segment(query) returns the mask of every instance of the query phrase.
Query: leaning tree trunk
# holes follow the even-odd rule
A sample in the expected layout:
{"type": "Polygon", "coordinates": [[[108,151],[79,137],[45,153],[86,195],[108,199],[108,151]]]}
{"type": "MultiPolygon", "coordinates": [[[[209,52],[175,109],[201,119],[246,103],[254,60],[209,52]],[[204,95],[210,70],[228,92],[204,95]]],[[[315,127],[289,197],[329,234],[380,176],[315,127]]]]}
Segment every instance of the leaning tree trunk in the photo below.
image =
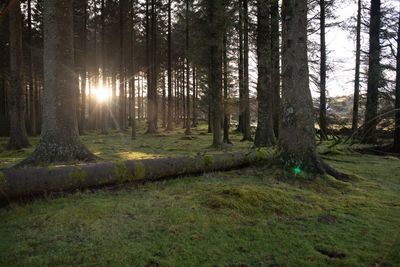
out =
{"type": "Polygon", "coordinates": [[[9,31],[10,45],[9,49],[10,53],[10,88],[7,97],[10,121],[10,138],[6,148],[10,149],[19,149],[31,146],[30,145],[27,135],[25,120],[25,105],[26,93],[23,82],[23,72],[22,27],[20,1],[18,0],[11,4],[9,15],[9,31]]]}
{"type": "Polygon", "coordinates": [[[367,100],[365,118],[363,138],[363,143],[375,143],[377,140],[376,130],[378,121],[377,118],[378,107],[379,89],[379,84],[381,79],[380,58],[380,31],[381,17],[380,4],[380,0],[371,0],[370,17],[370,30],[369,34],[370,38],[369,53],[369,67],[368,72],[367,95],[367,100]]]}
{"type": "Polygon", "coordinates": [[[273,113],[272,104],[274,92],[273,93],[272,79],[271,44],[270,11],[269,2],[262,0],[258,0],[257,5],[257,14],[258,18],[257,31],[257,45],[258,67],[258,80],[257,89],[258,111],[258,121],[255,139],[255,147],[261,147],[271,146],[276,143],[273,124],[273,113]]]}
{"type": "Polygon", "coordinates": [[[396,59],[397,63],[396,72],[396,90],[395,88],[396,94],[395,107],[396,111],[395,122],[394,143],[394,151],[398,153],[400,153],[400,13],[399,15],[399,19],[397,41],[397,52],[396,59]]]}
{"type": "Polygon", "coordinates": [[[355,71],[354,94],[353,104],[352,127],[352,133],[354,134],[358,131],[359,101],[360,78],[360,73],[361,51],[361,18],[362,0],[358,0],[357,22],[356,31],[356,56],[355,71]]]}
{"type": "Polygon", "coordinates": [[[40,141],[32,155],[23,161],[20,165],[55,162],[88,161],[94,160],[94,155],[90,153],[80,141],[76,113],[76,87],[78,77],[71,71],[74,65],[73,36],[72,0],[44,0],[44,81],[43,110],[42,131],[40,141]]]}
{"type": "Polygon", "coordinates": [[[316,148],[313,109],[312,99],[309,84],[308,58],[307,55],[307,0],[283,0],[282,12],[283,30],[282,67],[282,113],[282,125],[279,144],[280,152],[279,158],[286,169],[292,171],[294,175],[299,174],[302,170],[311,174],[322,174],[326,172],[338,178],[342,179],[347,178],[345,175],[337,172],[323,162],[318,155],[316,148]]]}
{"type": "Polygon", "coordinates": [[[228,170],[245,166],[269,159],[267,154],[252,152],[246,153],[241,152],[189,157],[190,156],[175,158],[161,158],[141,160],[131,160],[123,162],[108,162],[88,164],[62,166],[49,168],[45,167],[35,168],[7,169],[0,173],[0,200],[8,199],[9,200],[26,196],[31,197],[37,195],[41,195],[53,192],[62,192],[114,184],[151,181],[180,176],[207,172],[228,170]]]}

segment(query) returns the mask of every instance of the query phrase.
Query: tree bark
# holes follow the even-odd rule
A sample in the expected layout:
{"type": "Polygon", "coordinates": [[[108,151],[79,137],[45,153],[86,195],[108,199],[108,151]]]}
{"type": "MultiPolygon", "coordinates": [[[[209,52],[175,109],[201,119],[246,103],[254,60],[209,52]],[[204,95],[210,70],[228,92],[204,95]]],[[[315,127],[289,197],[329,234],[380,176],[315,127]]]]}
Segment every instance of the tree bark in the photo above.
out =
{"type": "Polygon", "coordinates": [[[250,123],[251,123],[250,116],[250,112],[249,79],[249,23],[248,4],[248,0],[243,0],[244,24],[244,75],[243,79],[244,87],[243,94],[244,102],[243,125],[243,141],[252,141],[250,123]]]}
{"type": "Polygon", "coordinates": [[[155,39],[154,41],[156,31],[155,6],[154,0],[151,0],[151,12],[149,12],[149,1],[147,0],[146,3],[146,25],[147,25],[146,29],[147,37],[146,35],[147,57],[147,71],[148,75],[147,86],[148,90],[147,99],[147,122],[148,126],[147,131],[148,134],[153,134],[157,132],[157,102],[156,82],[157,80],[155,70],[156,70],[154,65],[155,61],[155,54],[154,56],[155,48],[155,39]],[[150,24],[149,17],[151,20],[151,26],[150,24]]]}
{"type": "Polygon", "coordinates": [[[117,163],[109,162],[86,164],[72,166],[72,165],[49,168],[45,167],[33,168],[7,169],[0,173],[0,199],[7,199],[9,200],[24,197],[29,197],[46,194],[54,192],[64,192],[93,187],[116,184],[152,181],[185,175],[198,174],[206,172],[229,170],[246,166],[253,164],[261,160],[267,160],[267,158],[261,156],[254,152],[245,153],[239,152],[234,153],[228,153],[193,157],[163,158],[140,160],[131,160],[117,163]]]}
{"type": "Polygon", "coordinates": [[[319,118],[319,122],[321,134],[321,138],[324,140],[327,140],[327,131],[326,108],[326,45],[325,22],[325,0],[319,0],[320,10],[320,99],[319,118]]]}
{"type": "Polygon", "coordinates": [[[265,147],[274,145],[276,142],[273,125],[273,110],[272,101],[274,95],[272,81],[272,65],[271,48],[270,5],[267,1],[259,0],[257,2],[257,14],[258,18],[257,31],[257,45],[258,67],[258,80],[257,89],[258,111],[258,121],[255,139],[255,147],[265,147]]]}
{"type": "Polygon", "coordinates": [[[90,161],[95,160],[95,156],[89,152],[79,139],[79,135],[76,112],[76,95],[77,77],[72,71],[74,64],[73,39],[73,31],[72,0],[61,0],[57,1],[49,0],[44,0],[44,82],[43,107],[42,131],[40,141],[32,155],[25,159],[20,165],[55,162],[90,161]]]}
{"type": "Polygon", "coordinates": [[[280,36],[279,25],[280,21],[279,10],[279,0],[272,0],[271,9],[271,46],[272,76],[271,81],[272,79],[273,95],[273,116],[274,132],[276,137],[279,138],[280,122],[280,114],[281,110],[280,105],[280,59],[280,42],[279,40],[280,36]]]}
{"type": "Polygon", "coordinates": [[[221,130],[221,100],[222,78],[222,65],[221,60],[222,50],[221,46],[222,42],[221,32],[222,34],[222,19],[221,15],[223,11],[223,6],[220,0],[211,0],[207,2],[207,11],[209,26],[209,34],[211,41],[209,44],[209,54],[210,58],[209,65],[209,78],[210,104],[212,124],[213,140],[212,147],[219,147],[222,145],[221,130]]]}
{"type": "Polygon", "coordinates": [[[23,81],[23,60],[22,37],[22,18],[20,6],[20,1],[16,0],[10,7],[9,12],[9,31],[10,45],[9,49],[10,55],[10,89],[7,95],[8,106],[10,122],[10,138],[6,149],[19,149],[29,147],[30,145],[27,134],[25,122],[26,96],[26,92],[23,81]]]}
{"type": "Polygon", "coordinates": [[[357,132],[358,128],[359,112],[359,101],[360,79],[360,74],[361,52],[361,18],[362,4],[362,0],[358,0],[357,22],[356,29],[356,55],[355,70],[354,93],[353,106],[352,127],[352,131],[353,135],[357,132]]]}
{"type": "Polygon", "coordinates": [[[285,169],[296,175],[303,171],[310,174],[324,174],[325,172],[339,179],[348,179],[346,175],[336,171],[321,160],[316,149],[314,122],[312,98],[309,86],[309,76],[307,50],[307,0],[283,0],[282,11],[283,31],[282,64],[282,125],[279,143],[280,152],[278,157],[282,162],[285,169]]]}
{"type": "Polygon", "coordinates": [[[136,39],[135,28],[134,4],[134,0],[131,0],[131,70],[132,74],[131,83],[131,89],[132,87],[131,95],[132,99],[131,100],[131,138],[132,140],[136,140],[136,77],[136,56],[135,43],[136,39]]]}
{"type": "Polygon", "coordinates": [[[395,121],[394,142],[394,150],[396,153],[400,153],[400,12],[399,15],[399,22],[398,26],[397,43],[397,47],[396,64],[397,62],[396,71],[396,85],[395,92],[396,96],[395,103],[395,109],[397,110],[395,114],[395,121]]]}
{"type": "Polygon", "coordinates": [[[172,65],[171,67],[172,61],[172,29],[171,4],[171,0],[168,0],[168,41],[168,67],[167,65],[168,71],[167,69],[168,75],[168,105],[167,126],[167,131],[171,131],[174,129],[173,120],[173,106],[172,83],[172,65]]]}
{"type": "Polygon", "coordinates": [[[126,0],[121,0],[119,3],[119,44],[120,48],[119,55],[119,65],[120,63],[119,70],[119,124],[120,130],[125,131],[126,127],[126,84],[125,77],[124,54],[124,13],[124,5],[126,0]]]}
{"type": "Polygon", "coordinates": [[[380,0],[371,0],[370,17],[370,30],[369,35],[370,39],[369,50],[369,67],[368,72],[367,95],[367,100],[365,118],[363,138],[363,143],[376,143],[377,139],[376,130],[378,121],[377,118],[378,107],[379,89],[379,85],[381,80],[380,57],[381,50],[380,45],[380,27],[381,21],[380,0]]]}
{"type": "Polygon", "coordinates": [[[243,0],[239,0],[238,6],[239,14],[238,28],[239,42],[239,53],[238,68],[239,90],[239,111],[238,124],[238,128],[237,130],[242,133],[244,132],[244,125],[243,127],[244,119],[243,121],[244,115],[244,74],[243,67],[244,69],[243,58],[243,5],[243,0]]]}
{"type": "Polygon", "coordinates": [[[231,144],[232,143],[229,138],[230,118],[228,102],[228,77],[229,73],[228,70],[228,66],[227,45],[227,35],[225,32],[223,40],[223,89],[224,105],[223,110],[224,108],[223,129],[223,143],[227,144],[231,144]]]}
{"type": "Polygon", "coordinates": [[[33,64],[32,45],[33,47],[32,38],[32,5],[31,0],[28,0],[27,4],[28,12],[28,26],[27,43],[28,47],[27,51],[27,55],[26,57],[28,61],[27,64],[28,77],[29,91],[29,132],[31,136],[36,136],[37,132],[36,121],[36,103],[35,96],[36,96],[34,83],[33,82],[33,64]]]}
{"type": "Polygon", "coordinates": [[[185,135],[191,135],[191,119],[190,88],[190,69],[189,48],[190,50],[189,43],[189,0],[186,0],[186,46],[185,50],[186,64],[186,126],[185,135]]]}

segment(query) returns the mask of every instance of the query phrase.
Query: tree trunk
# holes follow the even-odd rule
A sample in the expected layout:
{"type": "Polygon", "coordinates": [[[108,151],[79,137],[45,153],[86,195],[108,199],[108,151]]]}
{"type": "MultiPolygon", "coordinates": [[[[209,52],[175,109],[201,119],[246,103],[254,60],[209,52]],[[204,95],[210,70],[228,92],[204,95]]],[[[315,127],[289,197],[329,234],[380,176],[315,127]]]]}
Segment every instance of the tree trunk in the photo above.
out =
{"type": "Polygon", "coordinates": [[[224,108],[223,129],[223,143],[227,144],[231,144],[230,137],[229,139],[229,134],[230,116],[228,108],[229,108],[228,103],[228,66],[227,45],[227,35],[225,32],[223,40],[223,81],[224,105],[223,110],[224,108]]]}
{"type": "Polygon", "coordinates": [[[283,31],[282,64],[282,121],[280,139],[279,145],[280,153],[278,157],[282,162],[285,169],[290,171],[294,175],[299,175],[304,171],[310,174],[322,174],[326,172],[331,175],[340,179],[345,179],[349,177],[334,170],[323,162],[318,155],[316,148],[314,122],[312,98],[309,86],[309,78],[307,48],[307,0],[283,0],[282,11],[283,31]]]}
{"type": "Polygon", "coordinates": [[[10,138],[6,149],[20,149],[31,146],[28,139],[25,122],[25,106],[26,92],[23,81],[23,65],[22,32],[22,23],[21,18],[22,18],[20,6],[20,1],[16,0],[11,6],[9,12],[9,31],[10,45],[9,49],[10,53],[10,89],[7,95],[10,123],[10,138]]]}
{"type": "Polygon", "coordinates": [[[321,134],[321,138],[324,140],[327,140],[327,132],[326,109],[326,46],[325,23],[325,0],[319,0],[320,10],[320,99],[319,118],[319,122],[321,134]]]}
{"type": "Polygon", "coordinates": [[[271,77],[272,77],[271,37],[270,18],[270,5],[267,1],[259,0],[257,2],[258,19],[257,30],[257,45],[258,67],[258,80],[257,89],[258,111],[258,121],[255,139],[255,147],[262,147],[271,146],[276,143],[273,125],[273,115],[272,102],[274,93],[273,90],[271,77]]]}
{"type": "Polygon", "coordinates": [[[222,49],[221,47],[222,41],[221,33],[223,29],[221,20],[223,20],[220,14],[223,12],[223,6],[220,0],[211,0],[207,2],[207,10],[209,26],[209,34],[211,41],[209,45],[209,54],[210,58],[209,65],[209,77],[210,103],[212,124],[213,140],[212,147],[219,147],[222,145],[221,132],[221,98],[222,76],[222,65],[221,61],[222,49]]]}
{"type": "Polygon", "coordinates": [[[250,109],[249,86],[249,23],[248,4],[248,0],[243,0],[244,22],[244,75],[243,79],[244,87],[243,94],[244,102],[243,125],[243,140],[252,141],[250,126],[251,121],[250,118],[250,109]]]}
{"type": "Polygon", "coordinates": [[[74,64],[73,39],[73,31],[72,0],[61,0],[57,1],[49,0],[44,0],[44,71],[43,117],[41,139],[32,155],[23,161],[20,165],[31,164],[55,162],[88,161],[94,160],[95,156],[88,151],[84,145],[80,142],[78,128],[76,112],[76,95],[77,77],[72,71],[74,64]]]}
{"type": "Polygon", "coordinates": [[[133,182],[142,183],[146,181],[154,181],[168,178],[207,172],[229,170],[250,165],[262,160],[267,160],[267,157],[260,157],[259,153],[251,152],[247,153],[239,152],[203,156],[171,158],[161,158],[141,160],[131,160],[119,163],[106,162],[91,164],[84,164],[76,166],[62,166],[54,168],[49,168],[45,167],[35,168],[8,169],[0,173],[0,200],[11,199],[47,194],[52,192],[71,191],[78,189],[133,182]]]}
{"type": "MultiPolygon", "coordinates": [[[[105,90],[106,84],[106,59],[105,38],[105,0],[101,0],[101,68],[102,82],[102,86],[101,90],[105,90]]],[[[101,133],[104,134],[108,134],[108,110],[105,101],[103,101],[100,106],[101,112],[101,133]]],[[[122,35],[122,32],[120,32],[120,35],[122,35]]],[[[121,3],[123,2],[122,0],[121,3]]],[[[122,54],[122,49],[121,52],[122,54]]]]}
{"type": "Polygon", "coordinates": [[[84,8],[83,39],[83,50],[82,67],[81,65],[82,69],[81,75],[82,74],[81,100],[80,124],[80,126],[79,130],[81,135],[85,134],[86,128],[85,123],[86,125],[86,98],[87,70],[86,66],[87,62],[87,25],[88,13],[87,11],[88,7],[88,3],[89,2],[85,1],[84,8]]]}
{"type": "Polygon", "coordinates": [[[271,81],[272,79],[273,95],[273,124],[275,136],[278,138],[279,137],[280,123],[280,112],[281,114],[280,103],[280,42],[279,40],[280,36],[279,25],[280,21],[279,8],[279,0],[273,0],[271,6],[271,46],[272,76],[271,81]]]}
{"type": "Polygon", "coordinates": [[[238,124],[238,128],[237,130],[242,133],[244,132],[243,120],[244,116],[244,83],[244,77],[243,66],[244,68],[243,59],[243,5],[242,1],[244,0],[239,0],[239,8],[238,6],[239,14],[238,30],[239,40],[239,53],[238,68],[239,90],[239,111],[238,124]]]}
{"type": "Polygon", "coordinates": [[[134,13],[134,5],[135,1],[131,0],[131,74],[132,72],[131,85],[132,90],[131,93],[131,126],[131,138],[132,140],[136,140],[136,78],[135,80],[136,74],[136,54],[135,45],[136,37],[134,28],[135,24],[134,22],[135,18],[134,13]]]}
{"type": "Polygon", "coordinates": [[[124,12],[124,2],[127,0],[121,0],[119,4],[119,42],[120,50],[119,57],[120,55],[119,62],[120,66],[119,67],[119,122],[120,130],[125,131],[126,127],[126,84],[125,77],[124,54],[124,12]]]}
{"type": "Polygon", "coordinates": [[[36,97],[35,91],[35,87],[33,81],[33,66],[32,45],[33,47],[32,40],[32,5],[31,0],[28,0],[27,4],[28,12],[28,26],[27,43],[28,47],[27,52],[28,53],[26,57],[28,61],[27,64],[29,91],[29,131],[30,135],[34,136],[37,134],[36,119],[36,114],[35,95],[36,97]]]}
{"type": "Polygon", "coordinates": [[[168,66],[167,65],[168,71],[168,106],[167,127],[167,131],[171,131],[174,129],[173,120],[173,105],[172,84],[172,65],[171,67],[172,61],[172,29],[171,4],[171,0],[168,0],[168,64],[167,62],[168,66]]]}
{"type": "Polygon", "coordinates": [[[363,143],[376,143],[377,140],[376,129],[378,121],[377,118],[378,107],[379,89],[379,84],[381,80],[380,57],[380,26],[381,22],[380,0],[371,0],[370,17],[370,30],[369,35],[370,39],[369,50],[369,67],[368,72],[367,95],[367,100],[365,118],[363,138],[363,143]]]}
{"type": "Polygon", "coordinates": [[[395,122],[394,143],[394,150],[396,153],[400,153],[400,12],[399,14],[399,22],[398,26],[397,43],[397,50],[396,61],[397,65],[396,70],[396,87],[395,91],[396,96],[395,105],[396,112],[395,118],[395,122]]]}
{"type": "Polygon", "coordinates": [[[362,0],[358,0],[357,22],[356,31],[356,55],[355,70],[354,93],[353,105],[352,128],[352,133],[354,134],[358,131],[359,102],[360,79],[360,73],[361,51],[361,18],[362,4],[362,0]]]}
{"type": "Polygon", "coordinates": [[[189,48],[189,0],[186,0],[186,47],[185,51],[186,63],[186,126],[185,135],[191,135],[191,120],[190,95],[190,69],[189,48]]]}
{"type": "Polygon", "coordinates": [[[196,73],[196,69],[194,65],[193,68],[193,76],[192,74],[193,80],[193,102],[192,104],[193,108],[192,125],[193,127],[197,127],[198,123],[198,116],[197,112],[198,108],[197,104],[198,98],[198,92],[197,83],[196,78],[197,80],[196,73]]]}
{"type": "Polygon", "coordinates": [[[146,38],[147,54],[147,65],[148,81],[147,89],[148,87],[147,102],[147,122],[148,126],[147,133],[149,134],[153,134],[157,132],[157,107],[156,100],[157,96],[155,91],[156,89],[156,77],[154,62],[155,57],[154,53],[154,49],[155,41],[154,43],[155,33],[155,26],[156,28],[155,19],[155,6],[154,1],[156,0],[151,0],[151,11],[149,14],[149,1],[147,0],[146,3],[146,14],[148,14],[146,17],[146,30],[147,34],[146,38]],[[151,20],[151,24],[150,26],[149,17],[151,20]]]}

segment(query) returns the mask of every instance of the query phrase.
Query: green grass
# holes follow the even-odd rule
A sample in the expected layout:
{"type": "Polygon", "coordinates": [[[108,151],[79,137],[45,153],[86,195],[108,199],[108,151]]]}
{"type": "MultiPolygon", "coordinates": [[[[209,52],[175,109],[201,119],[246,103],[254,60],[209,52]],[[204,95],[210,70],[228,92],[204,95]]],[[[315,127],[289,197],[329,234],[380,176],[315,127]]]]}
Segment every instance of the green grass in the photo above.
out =
{"type": "MultiPolygon", "coordinates": [[[[211,143],[212,134],[207,134],[207,130],[206,125],[201,125],[194,130],[190,140],[184,134],[185,129],[178,127],[174,132],[166,132],[162,130],[156,135],[149,135],[145,134],[144,124],[138,131],[137,140],[133,141],[131,140],[129,131],[122,133],[111,129],[108,135],[101,135],[100,133],[93,131],[81,137],[84,144],[96,155],[105,160],[109,160],[114,161],[132,159],[143,159],[161,157],[169,157],[183,155],[193,155],[197,153],[214,153],[218,151],[210,147],[211,143]]],[[[5,147],[9,139],[5,137],[0,137],[0,168],[8,167],[16,163],[29,155],[33,150],[39,139],[38,137],[30,138],[32,147],[15,151],[7,151],[5,147]]],[[[226,146],[223,150],[247,150],[254,144],[250,142],[241,142],[242,136],[232,131],[231,138],[235,146],[226,146]]]]}
{"type": "MultiPolygon", "coordinates": [[[[333,155],[325,155],[335,167],[352,175],[355,179],[350,183],[339,182],[330,177],[321,177],[314,180],[298,179],[282,177],[279,171],[267,166],[261,166],[226,172],[213,173],[138,186],[128,186],[105,189],[92,192],[79,192],[55,198],[50,197],[25,204],[18,204],[0,210],[0,266],[327,266],[400,266],[400,162],[399,158],[362,155],[343,151],[333,155]]],[[[159,146],[172,148],[177,137],[165,137],[159,146]]],[[[98,144],[92,144],[104,155],[116,155],[117,148],[108,148],[107,152],[98,144]]],[[[161,152],[149,148],[142,153],[157,155],[173,155],[179,151],[161,152]]],[[[199,149],[206,149],[210,141],[199,136],[199,149]]],[[[112,138],[104,137],[104,146],[110,142],[117,144],[112,138]]],[[[149,146],[158,142],[148,138],[146,142],[149,146]]]]}

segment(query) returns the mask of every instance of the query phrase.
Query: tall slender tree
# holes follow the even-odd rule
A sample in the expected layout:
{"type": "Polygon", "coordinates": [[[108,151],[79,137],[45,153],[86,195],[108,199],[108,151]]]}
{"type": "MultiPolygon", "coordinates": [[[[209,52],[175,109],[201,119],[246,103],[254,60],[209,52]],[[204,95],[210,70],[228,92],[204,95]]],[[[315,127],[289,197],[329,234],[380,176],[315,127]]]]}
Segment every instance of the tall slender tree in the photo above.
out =
{"type": "Polygon", "coordinates": [[[172,7],[171,4],[171,0],[168,0],[168,41],[167,39],[168,45],[168,59],[167,63],[168,81],[168,106],[167,127],[167,131],[172,131],[174,127],[173,124],[173,106],[172,83],[172,24],[171,11],[172,7]]]}
{"type": "Polygon", "coordinates": [[[223,142],[226,144],[231,144],[232,142],[230,141],[229,134],[230,117],[229,113],[228,98],[228,77],[229,73],[228,68],[229,63],[228,60],[228,52],[227,35],[225,32],[223,39],[223,89],[224,107],[223,105],[224,112],[223,125],[224,123],[223,132],[223,142]]]}
{"type": "Polygon", "coordinates": [[[327,131],[326,108],[326,33],[325,31],[326,27],[325,23],[326,17],[325,13],[326,9],[326,5],[325,0],[319,0],[320,12],[320,85],[319,83],[320,91],[320,97],[319,118],[319,122],[321,134],[321,138],[325,140],[327,139],[327,131]]]}
{"type": "Polygon", "coordinates": [[[222,77],[222,46],[223,10],[224,12],[223,5],[221,0],[208,0],[207,3],[207,12],[209,36],[210,38],[208,46],[209,55],[208,84],[210,95],[210,107],[212,123],[213,141],[213,147],[220,147],[222,143],[221,132],[221,99],[222,77]]]}
{"type": "Polygon", "coordinates": [[[257,44],[258,66],[258,82],[257,86],[258,114],[258,121],[255,139],[255,146],[260,147],[274,145],[276,141],[273,126],[273,113],[272,104],[274,92],[273,93],[272,77],[271,36],[270,17],[271,13],[270,8],[270,3],[262,0],[257,0],[257,16],[258,20],[257,27],[257,44]]]}
{"type": "Polygon", "coordinates": [[[248,4],[248,0],[243,0],[243,6],[244,28],[244,72],[243,81],[244,87],[243,94],[244,102],[243,125],[243,140],[250,141],[252,140],[250,128],[251,121],[250,120],[250,99],[249,76],[249,19],[248,4]]]}
{"type": "Polygon", "coordinates": [[[378,109],[379,87],[381,79],[380,57],[381,53],[380,38],[381,12],[381,0],[371,0],[370,14],[369,47],[369,66],[368,71],[367,94],[367,99],[363,138],[363,142],[368,143],[375,143],[377,140],[376,130],[378,121],[377,118],[378,109]]]}
{"type": "Polygon", "coordinates": [[[357,18],[356,29],[356,52],[355,73],[354,90],[353,105],[352,128],[352,133],[355,134],[358,129],[359,111],[359,105],[360,83],[360,75],[361,53],[361,20],[362,4],[362,0],[358,0],[357,18]]]}
{"type": "Polygon", "coordinates": [[[186,125],[185,135],[191,135],[191,118],[190,93],[190,61],[189,56],[190,58],[189,49],[190,40],[189,31],[189,19],[190,21],[189,12],[189,0],[186,0],[186,19],[185,17],[186,23],[186,42],[185,51],[186,71],[186,121],[185,125],[186,125]]]}
{"type": "Polygon", "coordinates": [[[239,52],[238,59],[238,72],[239,94],[239,112],[238,131],[243,133],[244,125],[243,127],[244,121],[244,105],[245,107],[244,98],[244,66],[243,43],[243,0],[238,0],[238,13],[239,11],[238,29],[239,43],[238,48],[239,52]]]}
{"type": "Polygon", "coordinates": [[[27,58],[27,66],[29,90],[29,133],[33,136],[37,134],[36,119],[36,95],[35,88],[33,80],[33,60],[32,49],[33,45],[32,40],[32,1],[28,0],[27,5],[28,17],[27,15],[28,25],[27,44],[28,46],[26,58],[27,58]]]}
{"type": "Polygon", "coordinates": [[[280,111],[281,113],[280,104],[280,31],[279,26],[280,22],[279,9],[279,0],[272,0],[271,5],[271,53],[272,71],[271,76],[273,91],[273,114],[274,132],[277,138],[279,136],[280,122],[280,111]]]}
{"type": "Polygon", "coordinates": [[[396,111],[395,120],[394,143],[394,151],[398,153],[400,153],[400,12],[399,15],[398,29],[397,38],[397,46],[396,65],[397,63],[396,70],[396,74],[395,101],[395,107],[396,111]]]}
{"type": "Polygon", "coordinates": [[[26,107],[25,105],[26,93],[23,81],[23,61],[22,38],[22,24],[21,17],[22,19],[20,1],[17,0],[10,4],[9,15],[9,33],[10,49],[9,47],[10,55],[10,89],[7,95],[8,97],[8,105],[10,121],[10,138],[7,147],[9,149],[20,149],[30,146],[27,135],[25,120],[25,111],[26,107]]]}
{"type": "Polygon", "coordinates": [[[90,153],[80,141],[76,113],[76,89],[78,77],[71,71],[74,65],[73,42],[73,19],[72,4],[73,0],[44,0],[44,58],[44,81],[43,110],[42,131],[40,141],[32,155],[23,161],[22,164],[28,164],[52,162],[83,161],[90,161],[95,159],[94,155],[90,153]]]}

